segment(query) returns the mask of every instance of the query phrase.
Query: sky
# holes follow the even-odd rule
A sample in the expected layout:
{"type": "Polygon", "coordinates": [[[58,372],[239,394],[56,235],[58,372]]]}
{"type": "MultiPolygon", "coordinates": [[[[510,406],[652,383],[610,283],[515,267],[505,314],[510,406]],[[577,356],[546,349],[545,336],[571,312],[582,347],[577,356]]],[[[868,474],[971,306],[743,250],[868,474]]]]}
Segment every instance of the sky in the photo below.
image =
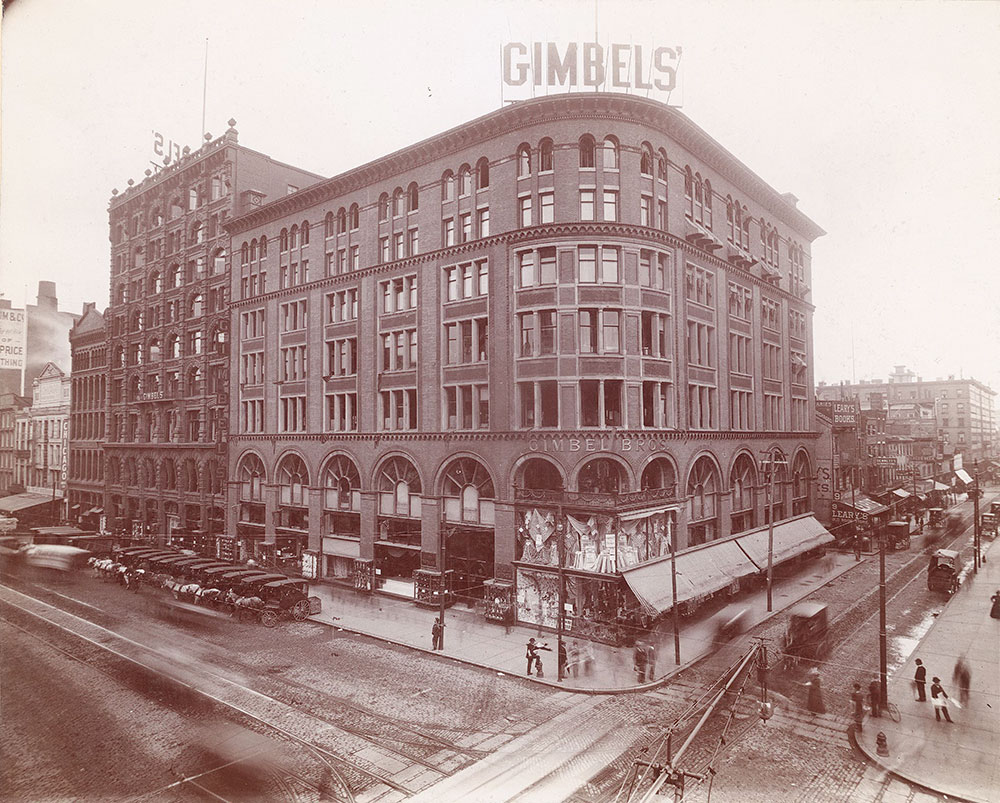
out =
{"type": "Polygon", "coordinates": [[[158,3],[129,0],[13,0],[0,23],[0,292],[17,306],[33,302],[39,278],[56,281],[61,308],[79,312],[84,301],[108,302],[109,252],[107,206],[112,190],[141,179],[153,156],[153,130],[192,148],[200,144],[204,95],[205,130],[218,137],[235,117],[241,144],[329,177],[500,107],[500,48],[503,41],[593,41],[614,42],[644,42],[683,47],[680,100],[683,112],[779,192],[793,192],[802,211],[828,232],[812,246],[815,380],[886,379],[894,365],[905,364],[924,379],[970,375],[1000,390],[1000,314],[997,245],[1000,235],[1000,2],[758,0],[754,2],[582,0],[443,2],[186,0],[158,3]]]}

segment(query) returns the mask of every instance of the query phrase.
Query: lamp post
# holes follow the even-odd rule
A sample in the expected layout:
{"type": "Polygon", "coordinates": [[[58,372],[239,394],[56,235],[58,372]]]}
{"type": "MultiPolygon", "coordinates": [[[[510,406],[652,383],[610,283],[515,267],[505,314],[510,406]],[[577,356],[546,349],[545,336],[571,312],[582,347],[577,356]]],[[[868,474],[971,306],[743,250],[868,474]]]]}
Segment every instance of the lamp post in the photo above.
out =
{"type": "Polygon", "coordinates": [[[677,527],[671,524],[669,515],[665,521],[670,530],[669,536],[671,567],[672,609],[671,607],[675,656],[675,663],[679,666],[681,662],[680,651],[679,624],[679,618],[677,594],[676,551],[676,539],[677,527]]]}
{"type": "Polygon", "coordinates": [[[887,700],[887,643],[886,620],[886,578],[885,565],[886,533],[884,527],[879,534],[879,644],[880,666],[880,691],[881,703],[884,707],[887,700]]]}
{"type": "Polygon", "coordinates": [[[775,470],[776,465],[787,465],[787,461],[777,459],[771,450],[766,453],[766,460],[761,460],[761,467],[767,466],[769,472],[768,491],[768,552],[767,575],[767,612],[771,612],[773,608],[772,599],[773,575],[773,544],[774,522],[774,496],[775,470]]]}
{"type": "Polygon", "coordinates": [[[973,473],[974,525],[973,541],[974,551],[974,574],[978,574],[978,570],[981,560],[980,556],[981,538],[980,518],[979,509],[979,494],[980,496],[978,465],[978,459],[973,464],[974,475],[973,473]]]}
{"type": "Polygon", "coordinates": [[[446,556],[445,549],[445,543],[447,531],[445,501],[442,496],[440,515],[441,526],[439,533],[439,553],[438,557],[440,570],[440,585],[438,591],[439,602],[438,621],[440,635],[439,640],[439,649],[443,651],[445,643],[445,617],[446,576],[445,563],[446,556]]]}
{"type": "Polygon", "coordinates": [[[558,601],[557,630],[557,653],[556,657],[557,669],[557,681],[562,682],[564,668],[561,657],[564,653],[564,624],[565,602],[564,559],[564,525],[561,504],[558,509],[558,520],[556,524],[558,572],[558,601]]]}

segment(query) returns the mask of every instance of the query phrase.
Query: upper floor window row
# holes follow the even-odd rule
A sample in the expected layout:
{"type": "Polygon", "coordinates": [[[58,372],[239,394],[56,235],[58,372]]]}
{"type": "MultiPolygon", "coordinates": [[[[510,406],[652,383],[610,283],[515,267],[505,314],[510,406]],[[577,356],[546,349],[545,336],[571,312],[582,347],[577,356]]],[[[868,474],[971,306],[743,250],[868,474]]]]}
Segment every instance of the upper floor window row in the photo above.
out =
{"type": "Polygon", "coordinates": [[[604,170],[618,170],[620,166],[620,148],[618,140],[612,136],[606,136],[599,146],[591,135],[587,134],[580,138],[578,146],[579,150],[579,165],[581,169],[595,169],[598,157],[604,170]]]}
{"type": "Polygon", "coordinates": [[[459,169],[457,175],[450,170],[446,170],[442,176],[441,184],[442,188],[442,202],[449,202],[454,200],[456,196],[456,189],[459,197],[464,197],[472,194],[474,184],[476,190],[483,190],[489,187],[490,181],[490,163],[486,157],[481,157],[477,162],[474,170],[469,164],[463,164],[459,169]]]}
{"type": "Polygon", "coordinates": [[[310,227],[308,221],[303,221],[301,225],[296,224],[289,229],[283,228],[279,235],[279,244],[281,252],[285,252],[291,249],[295,249],[309,244],[310,227]]]}
{"type": "Polygon", "coordinates": [[[698,172],[692,173],[690,166],[685,166],[685,201],[686,205],[685,216],[711,230],[713,223],[713,193],[710,180],[701,176],[698,172]]]}
{"type": "Polygon", "coordinates": [[[259,240],[256,237],[249,242],[244,241],[241,246],[241,265],[246,265],[259,259],[263,259],[267,257],[267,237],[262,235],[259,240]]]}
{"type": "Polygon", "coordinates": [[[360,218],[360,209],[357,203],[353,203],[348,210],[341,206],[336,215],[331,211],[326,214],[324,221],[324,235],[327,238],[346,233],[348,230],[355,231],[359,228],[360,218]]]}
{"type": "Polygon", "coordinates": [[[378,222],[384,222],[389,220],[390,215],[394,218],[418,211],[419,207],[419,187],[415,182],[411,182],[405,192],[400,186],[394,190],[391,196],[383,191],[378,201],[378,222]]]}
{"type": "Polygon", "coordinates": [[[745,251],[749,251],[750,245],[750,217],[746,206],[741,204],[738,200],[734,200],[730,195],[726,199],[727,223],[727,238],[730,243],[745,251]]]}
{"type": "Polygon", "coordinates": [[[519,179],[530,176],[536,164],[538,172],[548,172],[553,170],[553,143],[551,139],[545,138],[539,144],[537,150],[537,162],[535,162],[534,155],[530,145],[524,143],[518,147],[517,156],[517,175],[519,179]]]}

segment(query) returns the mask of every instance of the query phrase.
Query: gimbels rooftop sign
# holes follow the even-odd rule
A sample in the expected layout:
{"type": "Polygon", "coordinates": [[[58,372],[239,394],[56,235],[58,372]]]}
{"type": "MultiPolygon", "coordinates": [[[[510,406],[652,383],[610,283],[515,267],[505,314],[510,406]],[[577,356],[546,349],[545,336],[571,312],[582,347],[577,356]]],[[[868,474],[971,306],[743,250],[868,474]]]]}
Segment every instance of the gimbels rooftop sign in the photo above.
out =
{"type": "MultiPolygon", "coordinates": [[[[634,44],[583,42],[558,43],[552,42],[507,42],[502,47],[502,88],[504,101],[523,100],[552,93],[584,91],[621,92],[648,97],[667,103],[678,86],[678,69],[682,48],[634,44]]],[[[677,96],[672,105],[679,105],[677,96]]]]}

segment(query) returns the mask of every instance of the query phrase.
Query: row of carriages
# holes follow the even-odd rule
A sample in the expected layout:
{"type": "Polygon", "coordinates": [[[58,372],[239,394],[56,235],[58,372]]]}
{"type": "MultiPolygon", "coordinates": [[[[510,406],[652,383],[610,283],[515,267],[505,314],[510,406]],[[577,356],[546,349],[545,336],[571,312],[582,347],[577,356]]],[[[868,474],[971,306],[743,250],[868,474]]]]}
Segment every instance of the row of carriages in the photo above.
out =
{"type": "Polygon", "coordinates": [[[90,563],[96,574],[108,581],[118,582],[136,592],[145,584],[168,592],[159,605],[164,614],[176,619],[203,622],[228,615],[239,620],[250,618],[272,628],[282,620],[304,621],[308,616],[321,613],[321,598],[309,595],[309,585],[306,580],[166,548],[146,547],[131,547],[115,551],[109,558],[91,558],[90,563]]]}

